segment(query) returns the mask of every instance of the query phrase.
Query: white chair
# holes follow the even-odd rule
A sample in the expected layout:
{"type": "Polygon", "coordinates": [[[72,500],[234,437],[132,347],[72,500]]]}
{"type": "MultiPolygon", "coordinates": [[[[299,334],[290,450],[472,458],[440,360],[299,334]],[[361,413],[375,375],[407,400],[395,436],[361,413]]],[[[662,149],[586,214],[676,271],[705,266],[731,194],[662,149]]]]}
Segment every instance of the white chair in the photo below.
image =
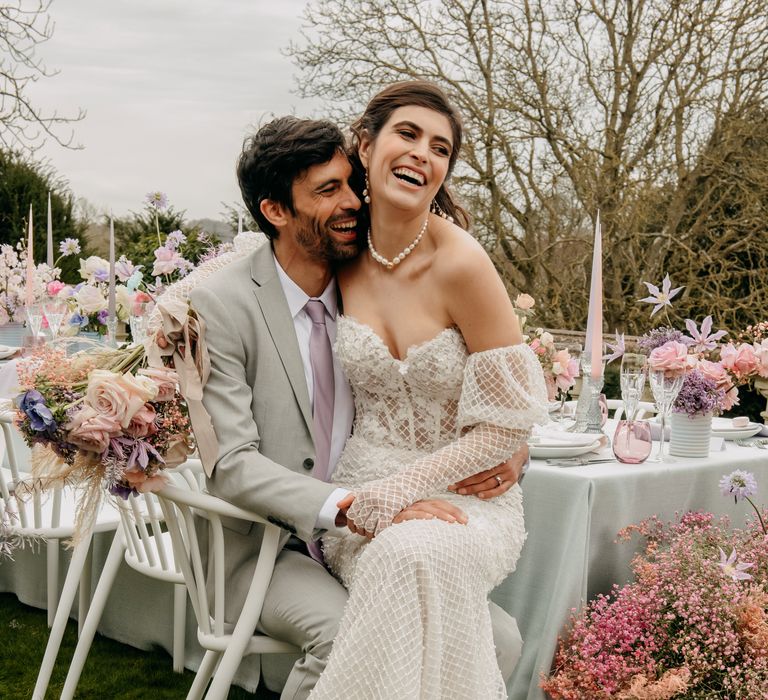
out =
{"type": "Polygon", "coordinates": [[[176,561],[180,563],[197,621],[199,644],[207,650],[186,700],[199,700],[206,692],[209,681],[213,679],[205,697],[209,700],[225,700],[233,678],[242,658],[246,655],[276,653],[299,653],[295,646],[254,632],[260,617],[266,591],[271,579],[279,544],[280,530],[256,514],[246,511],[211,495],[170,486],[162,489],[158,494],[175,550],[176,561]],[[226,556],[221,517],[230,517],[262,523],[265,527],[259,557],[248,593],[237,622],[233,626],[225,622],[225,566],[226,556]],[[208,521],[210,559],[205,567],[194,523],[195,514],[208,521]],[[213,610],[211,614],[208,593],[213,591],[213,610]]]}
{"type": "MultiPolygon", "coordinates": [[[[185,581],[176,562],[170,535],[163,526],[163,516],[155,494],[131,495],[127,500],[116,499],[122,525],[116,533],[102,571],[69,668],[61,696],[62,700],[73,697],[109,595],[122,561],[136,571],[149,577],[174,584],[174,626],[172,657],[174,671],[181,674],[184,670],[185,654],[186,609],[187,600],[185,581]]],[[[191,459],[174,470],[169,470],[166,474],[176,484],[184,488],[199,490],[198,479],[203,473],[202,465],[198,459],[191,459]]]]}
{"type": "Polygon", "coordinates": [[[119,524],[118,512],[107,509],[101,509],[90,531],[83,534],[74,548],[60,596],[58,579],[60,541],[70,539],[74,535],[79,495],[73,487],[61,486],[43,492],[23,487],[31,478],[28,469],[30,454],[13,425],[15,414],[5,407],[0,413],[0,427],[5,441],[7,468],[0,469],[0,495],[3,511],[10,520],[12,533],[23,538],[43,539],[46,543],[47,592],[48,622],[51,629],[38,680],[42,677],[46,680],[42,693],[32,696],[42,698],[61,643],[75,595],[79,588],[78,627],[80,631],[89,607],[91,570],[89,553],[93,533],[116,530],[119,524]]]}

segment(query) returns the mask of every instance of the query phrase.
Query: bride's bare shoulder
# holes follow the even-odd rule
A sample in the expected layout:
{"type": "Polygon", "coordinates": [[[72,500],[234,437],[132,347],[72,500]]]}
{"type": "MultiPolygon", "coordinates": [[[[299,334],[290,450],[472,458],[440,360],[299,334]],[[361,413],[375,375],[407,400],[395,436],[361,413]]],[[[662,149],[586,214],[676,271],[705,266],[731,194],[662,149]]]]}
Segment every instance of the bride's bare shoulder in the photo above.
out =
{"type": "Polygon", "coordinates": [[[488,255],[481,245],[469,232],[450,222],[440,219],[437,225],[435,233],[436,248],[435,263],[435,272],[449,283],[469,279],[476,275],[495,274],[495,269],[488,255]]]}

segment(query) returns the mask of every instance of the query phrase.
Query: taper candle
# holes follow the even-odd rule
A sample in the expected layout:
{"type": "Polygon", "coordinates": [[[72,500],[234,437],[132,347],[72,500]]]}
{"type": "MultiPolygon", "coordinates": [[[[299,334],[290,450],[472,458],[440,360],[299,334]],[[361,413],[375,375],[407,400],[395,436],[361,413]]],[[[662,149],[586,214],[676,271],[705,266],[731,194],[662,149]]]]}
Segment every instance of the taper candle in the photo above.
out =
{"type": "Polygon", "coordinates": [[[596,220],[588,312],[587,335],[585,343],[586,350],[589,354],[591,369],[591,375],[595,380],[602,376],[602,365],[603,343],[602,333],[603,313],[602,304],[603,300],[602,279],[602,251],[600,215],[598,210],[596,220]]]}
{"type": "Polygon", "coordinates": [[[110,216],[109,249],[109,278],[108,301],[108,319],[113,322],[116,318],[116,301],[115,278],[115,253],[114,230],[114,225],[112,216],[110,216]]]}
{"type": "Polygon", "coordinates": [[[47,265],[51,268],[53,268],[54,262],[53,239],[52,217],[51,200],[51,195],[49,191],[48,196],[47,223],[47,265]]]}
{"type": "Polygon", "coordinates": [[[33,215],[32,206],[30,205],[28,225],[28,239],[27,248],[26,271],[25,302],[27,307],[33,306],[34,298],[34,283],[35,271],[33,249],[33,215]]]}

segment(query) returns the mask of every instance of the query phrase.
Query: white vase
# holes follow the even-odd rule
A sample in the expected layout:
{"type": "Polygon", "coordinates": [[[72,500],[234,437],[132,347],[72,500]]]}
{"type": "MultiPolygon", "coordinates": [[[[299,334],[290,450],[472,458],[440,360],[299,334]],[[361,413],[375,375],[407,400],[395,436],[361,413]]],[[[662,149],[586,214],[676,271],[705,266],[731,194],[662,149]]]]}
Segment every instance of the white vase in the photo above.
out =
{"type": "Polygon", "coordinates": [[[670,455],[684,457],[705,457],[709,456],[711,433],[712,415],[697,415],[692,418],[685,413],[677,413],[673,412],[670,416],[670,455]]]}

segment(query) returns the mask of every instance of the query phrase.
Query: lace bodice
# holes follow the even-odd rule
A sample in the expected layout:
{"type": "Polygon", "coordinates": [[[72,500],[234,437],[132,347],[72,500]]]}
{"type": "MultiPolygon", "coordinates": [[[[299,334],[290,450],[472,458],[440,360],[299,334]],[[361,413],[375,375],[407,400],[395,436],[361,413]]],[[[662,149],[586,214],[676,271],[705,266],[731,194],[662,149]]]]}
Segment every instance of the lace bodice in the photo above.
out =
{"type": "Polygon", "coordinates": [[[340,317],[335,350],[353,388],[356,412],[355,435],[372,444],[423,451],[432,451],[457,437],[457,412],[468,354],[461,334],[455,328],[447,328],[430,340],[410,348],[402,361],[394,358],[381,338],[368,326],[350,317],[340,317]]]}
{"type": "MultiPolygon", "coordinates": [[[[394,460],[379,467],[379,478],[356,491],[356,498],[347,515],[353,522],[371,532],[377,532],[389,525],[394,515],[407,505],[454,482],[497,464],[512,455],[526,441],[533,423],[546,420],[546,394],[541,367],[532,351],[525,345],[510,346],[469,354],[460,332],[453,328],[447,328],[430,340],[410,348],[402,361],[394,358],[381,338],[368,326],[350,317],[342,317],[339,322],[335,350],[353,387],[356,413],[353,441],[366,443],[371,448],[381,447],[414,452],[409,464],[399,464],[394,460]]],[[[337,470],[341,481],[348,475],[343,458],[337,470]]]]}

